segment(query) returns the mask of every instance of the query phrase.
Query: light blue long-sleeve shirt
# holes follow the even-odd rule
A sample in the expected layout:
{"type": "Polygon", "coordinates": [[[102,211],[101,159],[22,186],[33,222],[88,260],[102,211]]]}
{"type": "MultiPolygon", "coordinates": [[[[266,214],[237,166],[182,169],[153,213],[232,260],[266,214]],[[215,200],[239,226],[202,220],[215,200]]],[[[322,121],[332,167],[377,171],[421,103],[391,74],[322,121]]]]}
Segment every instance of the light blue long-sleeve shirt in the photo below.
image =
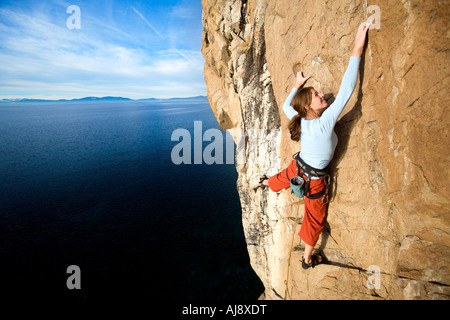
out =
{"type": "MultiPolygon", "coordinates": [[[[322,169],[326,167],[332,159],[338,140],[336,133],[333,131],[338,118],[352,94],[357,82],[360,57],[355,56],[351,56],[347,69],[345,73],[338,93],[335,100],[323,113],[319,118],[311,119],[308,120],[304,118],[301,119],[301,134],[300,138],[301,144],[301,149],[300,156],[306,163],[315,168],[322,169]]],[[[291,105],[292,100],[297,91],[294,87],[283,105],[283,110],[288,118],[292,119],[297,113],[291,105]]]]}

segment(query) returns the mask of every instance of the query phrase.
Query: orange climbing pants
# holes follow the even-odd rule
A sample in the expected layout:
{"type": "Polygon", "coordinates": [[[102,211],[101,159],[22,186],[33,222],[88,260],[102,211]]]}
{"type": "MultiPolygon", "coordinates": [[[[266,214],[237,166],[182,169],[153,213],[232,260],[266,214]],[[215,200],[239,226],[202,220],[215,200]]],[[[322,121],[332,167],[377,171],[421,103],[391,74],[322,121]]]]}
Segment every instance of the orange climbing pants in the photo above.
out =
{"type": "MultiPolygon", "coordinates": [[[[304,216],[299,234],[300,238],[307,244],[313,246],[317,243],[319,236],[323,229],[327,208],[327,204],[322,204],[322,197],[315,199],[310,199],[305,196],[305,211],[304,216]]],[[[297,175],[297,168],[296,161],[293,159],[288,167],[279,173],[269,178],[268,183],[271,190],[277,192],[283,189],[290,187],[290,178],[291,178],[297,175]],[[286,174],[286,170],[289,177],[289,179],[286,174]]],[[[326,185],[325,178],[320,179],[310,179],[310,186],[307,195],[310,195],[322,191],[326,185]]],[[[299,175],[303,172],[300,170],[299,175]]]]}

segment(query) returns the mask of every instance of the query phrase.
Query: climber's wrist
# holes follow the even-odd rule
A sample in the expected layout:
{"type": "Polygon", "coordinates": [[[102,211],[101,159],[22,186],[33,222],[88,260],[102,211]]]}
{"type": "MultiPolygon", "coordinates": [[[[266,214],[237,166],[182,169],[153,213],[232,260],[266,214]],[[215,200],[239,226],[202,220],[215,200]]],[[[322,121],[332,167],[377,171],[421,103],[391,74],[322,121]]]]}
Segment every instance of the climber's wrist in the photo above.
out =
{"type": "Polygon", "coordinates": [[[363,49],[363,47],[361,47],[355,46],[352,51],[352,54],[350,55],[355,56],[361,57],[363,49]]]}
{"type": "Polygon", "coordinates": [[[294,86],[297,90],[301,88],[305,82],[296,82],[295,86],[294,86]]]}

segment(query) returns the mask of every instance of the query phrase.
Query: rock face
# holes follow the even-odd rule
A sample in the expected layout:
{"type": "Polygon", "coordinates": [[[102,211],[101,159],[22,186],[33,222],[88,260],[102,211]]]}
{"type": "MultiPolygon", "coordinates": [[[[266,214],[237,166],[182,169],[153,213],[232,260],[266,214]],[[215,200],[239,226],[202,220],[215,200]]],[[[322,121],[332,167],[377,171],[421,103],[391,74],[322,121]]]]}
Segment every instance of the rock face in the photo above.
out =
{"type": "Polygon", "coordinates": [[[293,0],[202,0],[204,33],[202,50],[205,60],[205,77],[210,104],[222,129],[228,129],[237,144],[236,165],[239,175],[237,185],[241,201],[244,230],[252,266],[265,285],[265,299],[448,299],[450,295],[450,268],[449,155],[448,137],[449,113],[444,111],[448,106],[450,33],[449,29],[450,1],[401,1],[379,0],[367,15],[366,1],[355,0],[319,1],[293,0]],[[288,120],[281,108],[295,81],[296,71],[301,70],[314,78],[307,83],[320,91],[336,95],[350,56],[357,28],[369,16],[380,28],[369,30],[367,45],[361,61],[358,85],[335,128],[339,141],[331,167],[333,176],[332,193],[325,228],[316,246],[334,263],[305,271],[301,267],[303,244],[297,234],[302,222],[304,207],[287,189],[278,193],[254,187],[262,174],[273,175],[287,166],[300,145],[290,140],[287,128],[288,120]]]}

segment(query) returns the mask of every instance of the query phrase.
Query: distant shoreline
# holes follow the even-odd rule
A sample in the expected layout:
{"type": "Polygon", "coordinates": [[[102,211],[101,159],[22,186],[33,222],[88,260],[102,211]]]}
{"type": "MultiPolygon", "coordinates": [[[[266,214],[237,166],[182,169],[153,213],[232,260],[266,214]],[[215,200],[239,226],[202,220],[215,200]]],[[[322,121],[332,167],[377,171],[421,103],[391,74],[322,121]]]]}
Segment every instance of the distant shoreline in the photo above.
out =
{"type": "Polygon", "coordinates": [[[107,96],[105,97],[89,97],[70,99],[59,99],[57,100],[39,99],[20,98],[14,99],[0,99],[0,103],[21,102],[89,102],[96,101],[100,102],[109,101],[154,101],[181,100],[188,100],[205,99],[208,97],[204,96],[198,96],[182,98],[152,98],[134,99],[123,97],[117,97],[107,96]]]}

